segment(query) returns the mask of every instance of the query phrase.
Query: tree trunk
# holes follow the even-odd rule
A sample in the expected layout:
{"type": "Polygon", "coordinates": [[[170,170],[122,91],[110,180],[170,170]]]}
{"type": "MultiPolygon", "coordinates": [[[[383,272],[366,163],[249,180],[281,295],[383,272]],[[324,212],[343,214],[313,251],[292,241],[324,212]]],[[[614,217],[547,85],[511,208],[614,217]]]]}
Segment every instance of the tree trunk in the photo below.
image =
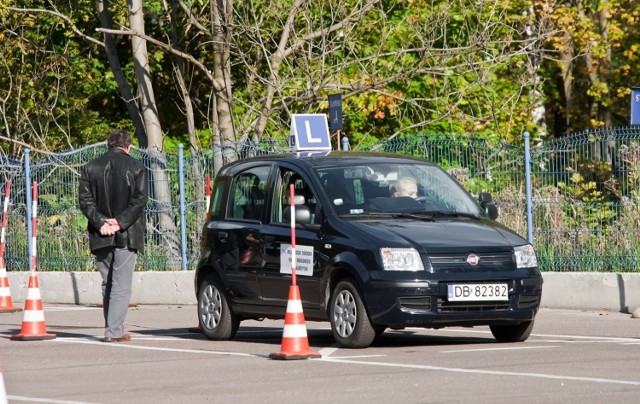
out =
{"type": "MultiPolygon", "coordinates": [[[[157,111],[148,60],[146,41],[134,34],[131,38],[136,78],[138,83],[138,95],[140,108],[145,124],[148,142],[148,154],[150,158],[151,179],[153,180],[153,193],[150,198],[157,204],[159,232],[162,239],[165,250],[170,258],[170,266],[177,265],[181,257],[180,243],[177,234],[177,229],[173,217],[168,173],[166,171],[166,157],[163,151],[162,131],[157,111]]],[[[130,25],[133,32],[143,35],[145,34],[142,0],[128,0],[130,25]]]]}
{"type": "MultiPolygon", "coordinates": [[[[174,58],[176,80],[183,100],[189,138],[189,150],[192,160],[192,176],[196,179],[202,179],[202,184],[205,184],[199,159],[195,153],[199,150],[196,132],[193,103],[186,83],[185,76],[184,58],[176,55],[174,58]]],[[[182,35],[177,22],[179,5],[173,0],[171,12],[171,28],[173,47],[181,52],[183,47],[182,35]]],[[[195,191],[195,199],[199,201],[204,200],[205,197],[204,186],[196,186],[195,191]]]]}
{"type": "Polygon", "coordinates": [[[230,47],[233,11],[233,0],[210,0],[213,41],[213,77],[223,86],[220,90],[215,92],[213,107],[215,116],[212,135],[214,147],[214,157],[218,147],[220,164],[214,167],[216,175],[221,166],[237,159],[235,130],[231,108],[232,96],[231,78],[230,47]]]}
{"type": "MultiPolygon", "coordinates": [[[[106,52],[110,67],[113,73],[121,95],[125,103],[127,109],[135,127],[135,135],[141,148],[147,148],[147,140],[143,121],[136,101],[126,79],[121,67],[120,61],[117,54],[116,47],[111,34],[105,32],[104,39],[106,52]]],[[[107,0],[97,0],[97,4],[101,26],[106,29],[111,29],[111,18],[107,7],[108,3],[107,0]]]]}

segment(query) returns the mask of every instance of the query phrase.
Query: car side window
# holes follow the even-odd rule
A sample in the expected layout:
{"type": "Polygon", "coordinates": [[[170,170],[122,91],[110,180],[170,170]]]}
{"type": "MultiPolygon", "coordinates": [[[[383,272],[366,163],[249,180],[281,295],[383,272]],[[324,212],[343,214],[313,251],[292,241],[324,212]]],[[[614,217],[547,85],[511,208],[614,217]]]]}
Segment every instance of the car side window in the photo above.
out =
{"type": "Polygon", "coordinates": [[[223,193],[226,182],[223,178],[219,178],[214,181],[212,192],[211,204],[209,212],[209,218],[213,220],[219,220],[221,217],[221,213],[220,209],[222,204],[223,193]]]}
{"type": "Polygon", "coordinates": [[[265,203],[266,194],[265,190],[270,170],[270,166],[261,166],[252,168],[242,172],[234,178],[231,189],[227,212],[227,217],[234,219],[261,220],[263,216],[262,214],[265,203]]]}
{"type": "Polygon", "coordinates": [[[289,169],[282,169],[279,174],[279,178],[276,182],[276,187],[273,206],[272,219],[274,223],[285,223],[285,219],[283,213],[289,204],[290,190],[290,184],[294,184],[294,194],[303,196],[305,200],[303,209],[309,208],[311,215],[311,219],[310,224],[316,224],[318,207],[317,199],[306,180],[298,173],[289,169]]]}

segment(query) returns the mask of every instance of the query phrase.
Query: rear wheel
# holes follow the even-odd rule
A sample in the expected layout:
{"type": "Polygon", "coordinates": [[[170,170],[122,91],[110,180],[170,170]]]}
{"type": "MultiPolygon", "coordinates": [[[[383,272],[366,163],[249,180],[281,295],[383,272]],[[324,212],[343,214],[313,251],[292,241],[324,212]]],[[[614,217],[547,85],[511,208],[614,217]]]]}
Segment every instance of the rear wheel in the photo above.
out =
{"type": "Polygon", "coordinates": [[[523,322],[523,323],[512,325],[493,325],[489,327],[494,337],[500,342],[521,342],[526,340],[530,335],[532,331],[534,324],[534,320],[523,322]]]}
{"type": "Polygon", "coordinates": [[[353,280],[348,279],[339,282],[334,289],[332,294],[330,315],[332,331],[335,340],[343,346],[349,348],[364,348],[369,346],[377,334],[369,319],[363,301],[357,289],[354,284],[353,280]]]}
{"type": "Polygon", "coordinates": [[[233,338],[238,329],[240,321],[236,315],[231,311],[228,298],[225,292],[220,286],[220,282],[216,276],[208,275],[201,285],[198,295],[198,314],[199,322],[203,332],[208,339],[215,340],[227,340],[233,338]]]}

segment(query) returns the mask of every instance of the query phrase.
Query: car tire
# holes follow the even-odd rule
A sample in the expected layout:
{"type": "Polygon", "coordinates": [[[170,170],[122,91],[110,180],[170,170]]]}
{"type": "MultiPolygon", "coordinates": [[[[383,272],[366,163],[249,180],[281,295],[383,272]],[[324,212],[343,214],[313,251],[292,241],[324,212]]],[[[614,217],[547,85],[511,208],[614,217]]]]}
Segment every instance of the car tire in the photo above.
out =
{"type": "Polygon", "coordinates": [[[534,320],[523,322],[523,323],[512,325],[493,325],[489,327],[494,337],[500,342],[521,342],[526,340],[530,335],[532,331],[534,324],[534,320]]]}
{"type": "Polygon", "coordinates": [[[375,330],[370,321],[362,299],[357,289],[354,284],[353,280],[347,279],[339,282],[334,289],[331,297],[330,314],[331,326],[334,338],[340,345],[349,348],[365,348],[369,346],[375,338],[376,334],[375,330]]]}
{"type": "Polygon", "coordinates": [[[205,278],[200,287],[198,295],[198,313],[199,323],[203,332],[208,339],[213,340],[227,340],[234,337],[239,327],[240,321],[238,317],[231,311],[228,298],[224,290],[220,287],[221,283],[216,276],[210,275],[205,278]]]}

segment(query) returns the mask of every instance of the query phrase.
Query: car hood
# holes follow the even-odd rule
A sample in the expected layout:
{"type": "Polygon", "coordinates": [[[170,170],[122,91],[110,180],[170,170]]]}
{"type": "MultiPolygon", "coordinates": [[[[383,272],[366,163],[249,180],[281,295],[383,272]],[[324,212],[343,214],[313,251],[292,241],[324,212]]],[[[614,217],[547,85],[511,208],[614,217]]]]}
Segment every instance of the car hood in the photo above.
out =
{"type": "Polygon", "coordinates": [[[425,221],[399,219],[392,220],[362,221],[351,223],[357,228],[371,237],[375,238],[380,247],[396,247],[409,246],[428,253],[444,253],[458,251],[473,251],[477,252],[490,251],[511,251],[514,246],[527,244],[527,241],[512,231],[497,222],[487,219],[476,220],[472,219],[425,221]]]}

